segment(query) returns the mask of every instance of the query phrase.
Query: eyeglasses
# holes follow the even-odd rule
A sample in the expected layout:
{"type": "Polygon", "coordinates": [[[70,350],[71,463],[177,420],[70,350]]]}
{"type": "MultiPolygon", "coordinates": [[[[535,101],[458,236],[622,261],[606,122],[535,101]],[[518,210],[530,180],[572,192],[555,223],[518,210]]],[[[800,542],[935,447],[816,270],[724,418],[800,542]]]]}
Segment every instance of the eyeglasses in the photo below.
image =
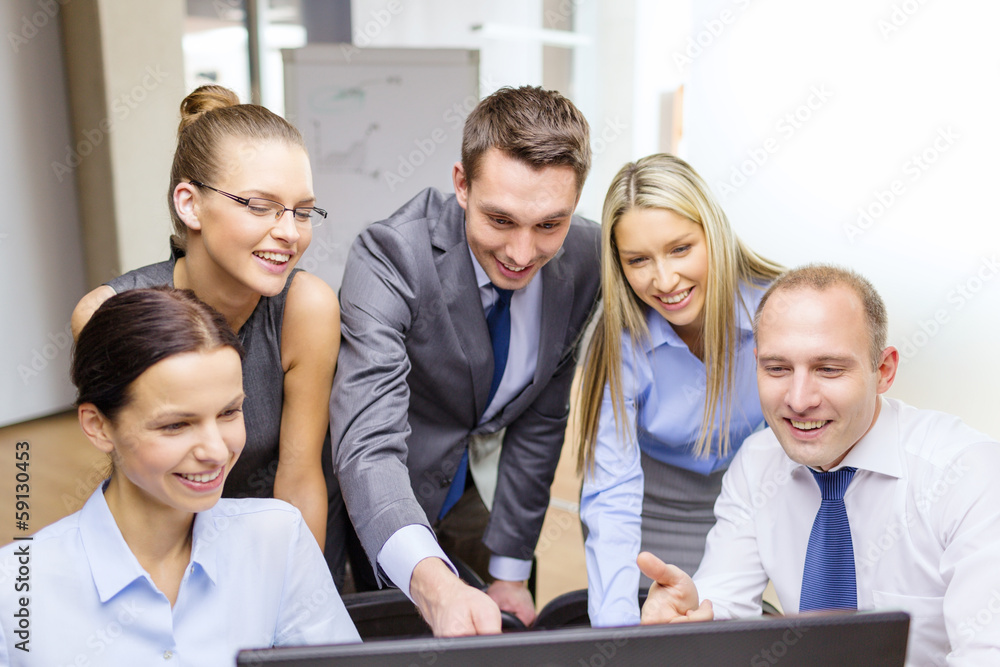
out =
{"type": "Polygon", "coordinates": [[[244,198],[225,192],[196,180],[190,180],[189,183],[200,188],[206,188],[226,197],[246,207],[247,211],[257,217],[265,218],[271,216],[276,222],[287,211],[292,211],[295,224],[302,228],[308,228],[320,225],[328,214],[326,210],[316,207],[304,207],[288,208],[278,202],[263,198],[244,198]],[[314,213],[321,217],[314,218],[314,213]]]}

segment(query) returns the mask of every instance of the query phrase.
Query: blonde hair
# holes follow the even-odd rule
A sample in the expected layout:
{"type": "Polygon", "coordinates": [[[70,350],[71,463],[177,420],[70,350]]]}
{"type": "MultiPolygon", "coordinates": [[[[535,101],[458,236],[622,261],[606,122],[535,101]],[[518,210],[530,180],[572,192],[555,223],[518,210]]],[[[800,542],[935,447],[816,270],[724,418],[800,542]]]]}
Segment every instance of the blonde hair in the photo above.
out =
{"type": "Polygon", "coordinates": [[[664,209],[682,216],[701,226],[706,238],[709,275],[705,291],[702,338],[706,373],[706,394],[701,432],[693,448],[695,456],[706,457],[711,449],[711,434],[720,399],[724,416],[720,454],[726,456],[730,447],[728,430],[732,408],[735,352],[738,339],[737,324],[737,307],[746,307],[738,298],[739,285],[759,286],[776,278],[783,270],[781,266],[759,256],[742,243],[734,233],[725,214],[700,176],[683,160],[668,154],[655,154],[625,165],[614,178],[606,196],[602,217],[602,243],[601,266],[603,312],[588,349],[579,396],[577,418],[578,470],[592,470],[605,386],[609,384],[615,421],[624,441],[629,431],[624,423],[624,398],[622,384],[621,333],[628,330],[634,344],[649,339],[645,318],[645,305],[632,290],[625,278],[615,238],[616,225],[625,213],[633,209],[664,209]]]}
{"type": "Polygon", "coordinates": [[[264,107],[250,104],[240,104],[239,97],[232,91],[219,85],[204,85],[196,89],[185,98],[180,105],[181,119],[178,130],[178,141],[171,170],[168,204],[175,232],[171,239],[171,244],[182,251],[186,246],[187,228],[174,209],[173,193],[179,182],[195,180],[212,186],[227,167],[223,164],[222,145],[230,137],[246,138],[259,142],[280,140],[307,150],[300,132],[285,120],[264,107]]]}

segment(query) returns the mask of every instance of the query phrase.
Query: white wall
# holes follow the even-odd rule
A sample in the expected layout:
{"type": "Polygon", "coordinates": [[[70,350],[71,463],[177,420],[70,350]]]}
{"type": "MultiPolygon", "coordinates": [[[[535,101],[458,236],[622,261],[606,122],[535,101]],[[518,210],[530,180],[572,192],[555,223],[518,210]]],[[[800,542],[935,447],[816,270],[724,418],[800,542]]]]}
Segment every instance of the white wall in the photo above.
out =
{"type": "Polygon", "coordinates": [[[52,164],[66,164],[70,135],[58,17],[45,12],[39,3],[29,0],[10,0],[0,5],[0,33],[4,36],[0,57],[0,153],[0,201],[4,202],[0,222],[0,274],[2,318],[0,329],[0,426],[48,413],[71,404],[74,395],[68,380],[71,338],[67,329],[72,308],[84,292],[84,274],[75,185],[72,175],[60,179],[52,164]]]}
{"type": "MultiPolygon", "coordinates": [[[[543,85],[543,20],[547,11],[570,15],[581,44],[574,49],[573,101],[587,117],[596,141],[592,172],[584,188],[577,212],[598,220],[609,179],[630,156],[635,124],[631,117],[635,90],[632,66],[635,52],[636,0],[561,0],[547,6],[540,0],[523,0],[503,3],[486,0],[436,0],[430,3],[409,3],[402,0],[352,0],[353,42],[358,47],[470,48],[480,50],[480,95],[484,97],[503,86],[543,85]]],[[[666,0],[641,0],[642,4],[652,6],[666,0]]],[[[683,4],[688,0],[668,0],[670,5],[683,4]]]]}
{"type": "Polygon", "coordinates": [[[107,136],[110,158],[110,177],[114,182],[114,211],[120,271],[124,272],[169,258],[168,239],[172,229],[166,201],[170,169],[176,145],[176,133],[180,118],[179,105],[186,93],[181,42],[183,13],[182,2],[100,0],[95,3],[100,23],[103,79],[106,117],[112,124],[107,136]]]}
{"type": "MultiPolygon", "coordinates": [[[[847,0],[834,4],[749,0],[570,0],[579,30],[593,39],[575,58],[577,100],[596,132],[612,137],[596,161],[580,210],[597,217],[607,182],[622,162],[657,150],[656,108],[660,94],[686,84],[685,139],[681,151],[715,188],[741,235],[756,249],[790,265],[819,260],[849,264],[872,278],[889,303],[892,341],[906,357],[893,394],[920,406],[944,409],[995,435],[1000,434],[997,381],[1000,371],[996,329],[1000,316],[1000,239],[992,192],[998,176],[1000,47],[993,33],[1000,20],[1000,3],[984,0],[847,0]],[[923,171],[913,160],[925,152],[936,160],[923,171]],[[859,220],[858,208],[871,210],[872,218],[859,220]]],[[[6,157],[0,169],[5,214],[0,226],[0,275],[5,315],[0,334],[0,425],[44,413],[73,399],[65,376],[70,353],[61,336],[73,305],[85,289],[73,178],[56,179],[51,164],[65,161],[70,140],[57,19],[41,15],[37,0],[11,0],[0,7],[5,46],[0,51],[0,146],[6,157]],[[11,43],[10,34],[30,37],[11,43]]],[[[540,84],[542,75],[542,42],[509,35],[542,28],[542,0],[506,3],[447,0],[413,4],[397,0],[354,0],[355,42],[383,46],[448,46],[481,48],[482,94],[506,84],[540,84]]],[[[150,219],[133,252],[161,254],[165,238],[161,195],[153,203],[141,202],[150,219]]],[[[162,111],[175,116],[175,100],[162,111]]]]}
{"type": "MultiPolygon", "coordinates": [[[[578,33],[591,40],[574,54],[574,100],[592,122],[596,159],[578,210],[596,219],[609,181],[623,163],[660,149],[660,96],[685,85],[684,136],[680,151],[713,186],[739,232],[754,248],[789,266],[826,260],[854,267],[872,279],[890,306],[890,342],[901,349],[904,361],[891,394],[919,406],[951,411],[994,436],[1000,435],[997,380],[1000,368],[996,330],[1000,315],[1000,234],[991,191],[1000,173],[993,156],[1000,150],[1000,43],[995,36],[1000,4],[989,0],[850,0],[824,4],[784,0],[570,0],[578,33]]],[[[353,0],[355,41],[387,46],[457,46],[482,48],[483,95],[499,85],[540,84],[538,44],[482,37],[470,25],[538,27],[542,5],[536,0],[512,3],[448,0],[431,3],[407,3],[396,0],[353,0]]]]}
{"type": "Polygon", "coordinates": [[[820,260],[848,265],[869,277],[885,298],[890,312],[890,342],[900,349],[904,360],[891,394],[916,405],[955,413],[992,436],[1000,436],[1000,343],[1000,232],[996,204],[1000,139],[1000,44],[995,33],[1000,21],[1000,4],[991,1],[843,0],[838,3],[804,3],[798,0],[705,0],[694,3],[693,39],[702,43],[667,63],[687,80],[684,155],[716,190],[739,233],[757,250],[791,266],[820,260]]]}
{"type": "Polygon", "coordinates": [[[480,93],[485,96],[504,85],[513,83],[540,85],[542,77],[542,43],[531,39],[530,32],[542,29],[542,0],[520,0],[516,2],[492,2],[461,0],[436,0],[432,2],[407,2],[403,0],[352,0],[353,43],[361,49],[369,46],[382,47],[476,48],[481,50],[480,63],[480,93]]]}

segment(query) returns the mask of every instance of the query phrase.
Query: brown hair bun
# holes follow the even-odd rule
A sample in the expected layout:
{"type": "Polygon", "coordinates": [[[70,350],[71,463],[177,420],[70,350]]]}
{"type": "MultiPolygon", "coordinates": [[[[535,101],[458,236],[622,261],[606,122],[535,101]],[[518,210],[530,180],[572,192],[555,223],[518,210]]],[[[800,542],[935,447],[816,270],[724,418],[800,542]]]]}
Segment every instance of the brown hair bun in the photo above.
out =
{"type": "Polygon", "coordinates": [[[203,85],[191,92],[182,102],[180,107],[181,119],[178,131],[179,133],[202,117],[206,113],[214,110],[238,105],[241,103],[237,95],[229,89],[218,85],[203,85]]]}
{"type": "Polygon", "coordinates": [[[182,182],[198,181],[205,184],[213,184],[219,175],[224,172],[223,166],[231,156],[227,156],[226,140],[232,137],[245,139],[252,142],[282,141],[307,151],[301,133],[285,120],[262,106],[251,104],[241,104],[237,95],[227,88],[215,84],[198,87],[180,103],[181,119],[178,131],[178,140],[171,169],[171,176],[167,199],[174,230],[170,243],[173,250],[183,252],[186,248],[187,228],[176,211],[173,198],[176,187],[182,182]]]}

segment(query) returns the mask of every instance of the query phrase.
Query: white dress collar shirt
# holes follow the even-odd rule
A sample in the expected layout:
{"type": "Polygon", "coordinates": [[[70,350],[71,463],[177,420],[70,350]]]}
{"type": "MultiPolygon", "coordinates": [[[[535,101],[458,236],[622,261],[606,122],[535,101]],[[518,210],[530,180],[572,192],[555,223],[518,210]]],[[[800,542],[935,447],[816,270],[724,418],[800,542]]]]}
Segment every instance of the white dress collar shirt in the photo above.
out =
{"type": "Polygon", "coordinates": [[[101,485],[81,510],[39,531],[32,539],[14,542],[0,551],[0,665],[233,665],[238,649],[361,641],[340,598],[314,537],[294,507],[276,499],[222,499],[212,509],[195,515],[191,557],[173,607],[129,549],[106,503],[101,485]],[[24,597],[30,618],[28,652],[21,650],[16,616],[24,597]],[[29,570],[28,589],[16,593],[14,577],[23,564],[29,570]]]}
{"type": "MultiPolygon", "coordinates": [[[[1000,487],[994,479],[1000,468],[1000,444],[948,414],[917,409],[896,400],[881,398],[881,412],[874,426],[850,451],[840,466],[858,468],[844,498],[854,546],[859,610],[900,609],[911,613],[908,664],[1000,665],[1000,487]]],[[[731,464],[715,509],[717,523],[708,536],[706,554],[694,579],[702,599],[712,599],[717,619],[760,615],[761,593],[770,578],[786,614],[798,611],[803,569],[810,531],[822,498],[809,469],[788,459],[770,429],[749,437],[731,464]]]]}

